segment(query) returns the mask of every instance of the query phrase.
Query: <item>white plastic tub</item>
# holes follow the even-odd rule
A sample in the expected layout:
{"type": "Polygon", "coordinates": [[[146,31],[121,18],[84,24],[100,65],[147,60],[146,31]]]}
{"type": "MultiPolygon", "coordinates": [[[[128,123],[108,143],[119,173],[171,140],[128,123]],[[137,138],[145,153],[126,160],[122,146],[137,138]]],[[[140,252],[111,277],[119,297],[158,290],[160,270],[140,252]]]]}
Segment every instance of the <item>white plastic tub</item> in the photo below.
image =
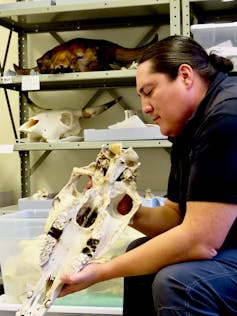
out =
{"type": "MultiPolygon", "coordinates": [[[[32,240],[43,234],[46,220],[49,210],[27,210],[21,211],[11,212],[7,214],[0,216],[0,260],[2,279],[4,287],[5,293],[11,295],[11,291],[12,285],[10,285],[9,274],[6,278],[6,272],[10,266],[8,265],[13,265],[21,250],[20,243],[23,241],[27,242],[32,240]]],[[[16,262],[16,269],[18,264],[16,262]]],[[[27,266],[26,269],[27,272],[27,266]]]]}
{"type": "MultiPolygon", "coordinates": [[[[3,284],[6,293],[0,297],[0,316],[14,316],[17,309],[20,305],[13,300],[15,294],[18,290],[20,279],[16,282],[14,276],[16,272],[12,273],[11,281],[9,278],[9,265],[13,262],[17,269],[23,272],[21,265],[23,265],[26,273],[32,270],[31,264],[34,258],[30,257],[26,262],[19,262],[17,256],[20,252],[19,243],[21,244],[23,240],[27,242],[37,238],[43,233],[46,219],[48,215],[49,210],[27,210],[14,212],[0,216],[0,261],[2,269],[3,284]],[[12,294],[14,289],[14,296],[12,294]]],[[[56,300],[48,312],[50,316],[69,316],[76,315],[80,316],[99,315],[122,315],[122,279],[114,279],[99,284],[84,291],[78,292],[56,300]]],[[[124,238],[127,243],[130,238],[133,239],[133,233],[126,233],[129,235],[124,234],[124,238]]]]}
{"type": "Polygon", "coordinates": [[[195,24],[191,26],[191,32],[193,35],[194,39],[202,45],[206,49],[214,46],[223,45],[223,43],[227,43],[229,42],[230,47],[237,47],[237,22],[234,22],[230,23],[217,23],[199,24],[195,24]]]}
{"type": "MultiPolygon", "coordinates": [[[[52,316],[89,316],[93,315],[96,316],[111,315],[113,316],[118,315],[122,315],[122,307],[101,307],[81,306],[52,306],[49,310],[47,314],[47,315],[52,316]]],[[[15,316],[16,311],[20,305],[16,304],[10,304],[0,303],[0,315],[3,316],[15,316]]]]}
{"type": "Polygon", "coordinates": [[[233,62],[235,72],[237,69],[237,22],[230,23],[219,23],[203,24],[191,25],[191,32],[193,35],[194,40],[201,44],[208,54],[212,52],[220,56],[228,58],[233,62]]]}

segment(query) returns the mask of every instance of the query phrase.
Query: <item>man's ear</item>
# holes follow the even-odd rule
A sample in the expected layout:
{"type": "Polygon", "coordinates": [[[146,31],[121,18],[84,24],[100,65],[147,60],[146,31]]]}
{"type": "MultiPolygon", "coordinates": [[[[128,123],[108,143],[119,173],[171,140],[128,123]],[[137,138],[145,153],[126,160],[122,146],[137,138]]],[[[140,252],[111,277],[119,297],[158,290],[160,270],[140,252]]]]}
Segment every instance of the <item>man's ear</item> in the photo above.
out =
{"type": "Polygon", "coordinates": [[[190,65],[186,64],[181,64],[179,67],[178,72],[178,76],[179,74],[180,78],[188,88],[189,87],[192,85],[193,81],[193,69],[190,65]]]}

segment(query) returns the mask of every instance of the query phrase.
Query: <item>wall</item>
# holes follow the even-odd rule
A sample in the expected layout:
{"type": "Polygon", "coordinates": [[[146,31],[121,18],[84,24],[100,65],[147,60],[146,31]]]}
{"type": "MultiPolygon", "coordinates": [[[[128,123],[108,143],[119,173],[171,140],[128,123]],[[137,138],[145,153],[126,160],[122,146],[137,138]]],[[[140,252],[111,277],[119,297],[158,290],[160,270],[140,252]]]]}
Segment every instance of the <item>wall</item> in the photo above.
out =
{"type": "MultiPolygon", "coordinates": [[[[35,172],[31,178],[32,187],[31,193],[44,188],[50,192],[58,192],[67,181],[71,172],[73,166],[83,166],[88,164],[95,159],[98,150],[81,150],[75,151],[70,150],[66,151],[53,151],[39,168],[35,172]]],[[[166,190],[169,167],[169,154],[163,149],[144,149],[142,150],[137,150],[142,164],[141,169],[141,174],[138,180],[138,187],[139,191],[143,191],[148,188],[152,188],[156,192],[165,192],[166,190]]],[[[88,100],[94,95],[95,90],[86,90],[60,91],[46,92],[34,92],[30,93],[31,99],[37,104],[46,108],[69,108],[78,109],[85,105],[88,100]]],[[[134,47],[147,33],[149,29],[144,27],[136,28],[88,31],[68,32],[63,32],[59,34],[65,41],[75,37],[101,38],[113,41],[121,45],[129,47],[134,47]]],[[[2,176],[0,179],[0,187],[13,190],[15,203],[20,196],[20,184],[19,159],[18,152],[0,156],[2,169],[2,176]]],[[[49,34],[36,34],[28,37],[28,67],[36,66],[35,60],[45,52],[58,44],[54,38],[49,34]]],[[[124,114],[123,109],[119,104],[94,119],[80,121],[84,127],[98,127],[105,128],[111,124],[124,119],[124,114]]],[[[14,143],[14,138],[10,124],[3,91],[0,91],[1,95],[0,122],[0,143],[14,143]]],[[[135,87],[119,89],[114,90],[117,95],[121,95],[130,108],[140,110],[140,100],[137,95],[135,87]]],[[[13,69],[12,64],[13,62],[17,63],[17,41],[15,35],[8,60],[7,68],[13,69]]],[[[16,92],[11,92],[10,97],[16,123],[18,123],[18,96],[16,92]]],[[[106,91],[96,100],[95,105],[103,103],[112,100],[109,91],[106,91]]],[[[31,152],[31,164],[34,164],[43,152],[31,152]]],[[[168,35],[166,26],[157,30],[160,38],[168,35]]],[[[1,39],[2,43],[6,43],[8,31],[0,29],[1,39]]],[[[3,48],[1,48],[1,62],[3,59],[3,48]]],[[[145,117],[145,121],[149,122],[149,118],[145,117]]]]}

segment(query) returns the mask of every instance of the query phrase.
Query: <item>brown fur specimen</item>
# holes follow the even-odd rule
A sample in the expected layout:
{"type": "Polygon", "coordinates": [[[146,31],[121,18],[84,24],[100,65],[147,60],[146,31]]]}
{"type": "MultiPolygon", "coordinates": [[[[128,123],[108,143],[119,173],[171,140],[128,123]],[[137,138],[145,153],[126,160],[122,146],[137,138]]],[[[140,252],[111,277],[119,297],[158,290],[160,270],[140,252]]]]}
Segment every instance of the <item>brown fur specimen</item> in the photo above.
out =
{"type": "MultiPolygon", "coordinates": [[[[37,61],[37,66],[33,68],[33,70],[42,74],[66,73],[73,72],[78,72],[95,71],[108,70],[112,69],[110,64],[115,64],[121,67],[125,66],[125,67],[133,62],[138,60],[145,50],[145,49],[158,40],[157,34],[150,43],[138,48],[126,48],[106,40],[101,40],[81,38],[72,39],[60,45],[59,45],[48,51],[41,57],[37,61]]],[[[14,64],[14,69],[18,75],[26,75],[30,73],[31,69],[22,68],[14,64]]]]}

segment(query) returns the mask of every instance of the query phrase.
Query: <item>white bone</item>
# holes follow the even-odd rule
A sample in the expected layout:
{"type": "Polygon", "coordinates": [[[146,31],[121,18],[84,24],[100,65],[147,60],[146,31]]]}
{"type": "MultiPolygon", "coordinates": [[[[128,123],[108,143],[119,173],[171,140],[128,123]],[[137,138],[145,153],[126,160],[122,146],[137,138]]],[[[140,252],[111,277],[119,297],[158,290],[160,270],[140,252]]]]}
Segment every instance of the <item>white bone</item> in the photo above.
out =
{"type": "Polygon", "coordinates": [[[85,265],[98,259],[110,249],[115,241],[119,238],[133,216],[138,209],[141,203],[140,197],[136,190],[136,178],[140,164],[136,152],[131,148],[123,149],[121,144],[113,144],[108,148],[102,147],[97,157],[96,161],[83,168],[74,168],[68,182],[62,189],[54,199],[53,206],[49,214],[45,227],[45,242],[40,257],[42,269],[42,275],[32,292],[28,292],[28,296],[25,302],[17,312],[15,316],[43,316],[55,300],[63,285],[59,277],[65,273],[74,273],[82,269],[85,265]],[[132,199],[132,207],[129,213],[125,215],[121,215],[117,210],[117,205],[127,193],[132,199]],[[82,175],[90,176],[92,180],[93,186],[86,191],[81,193],[77,191],[77,183],[82,175]]]}
{"type": "Polygon", "coordinates": [[[19,127],[19,131],[28,133],[28,140],[32,142],[37,141],[48,141],[46,142],[55,141],[70,136],[76,136],[80,133],[81,129],[79,120],[82,115],[80,111],[60,110],[62,111],[47,110],[49,111],[44,111],[32,117],[26,122],[19,127]]]}
{"type": "MultiPolygon", "coordinates": [[[[62,110],[49,110],[43,111],[29,118],[29,120],[24,123],[19,127],[18,131],[27,133],[28,141],[31,142],[54,142],[59,140],[65,138],[72,136],[78,136],[82,129],[80,122],[80,118],[90,118],[95,116],[103,112],[119,101],[122,97],[118,97],[118,98],[104,104],[91,107],[85,107],[80,110],[72,110],[68,109],[62,110]]],[[[29,102],[32,108],[36,107],[42,109],[42,107],[37,106],[30,99],[29,102]]]]}

